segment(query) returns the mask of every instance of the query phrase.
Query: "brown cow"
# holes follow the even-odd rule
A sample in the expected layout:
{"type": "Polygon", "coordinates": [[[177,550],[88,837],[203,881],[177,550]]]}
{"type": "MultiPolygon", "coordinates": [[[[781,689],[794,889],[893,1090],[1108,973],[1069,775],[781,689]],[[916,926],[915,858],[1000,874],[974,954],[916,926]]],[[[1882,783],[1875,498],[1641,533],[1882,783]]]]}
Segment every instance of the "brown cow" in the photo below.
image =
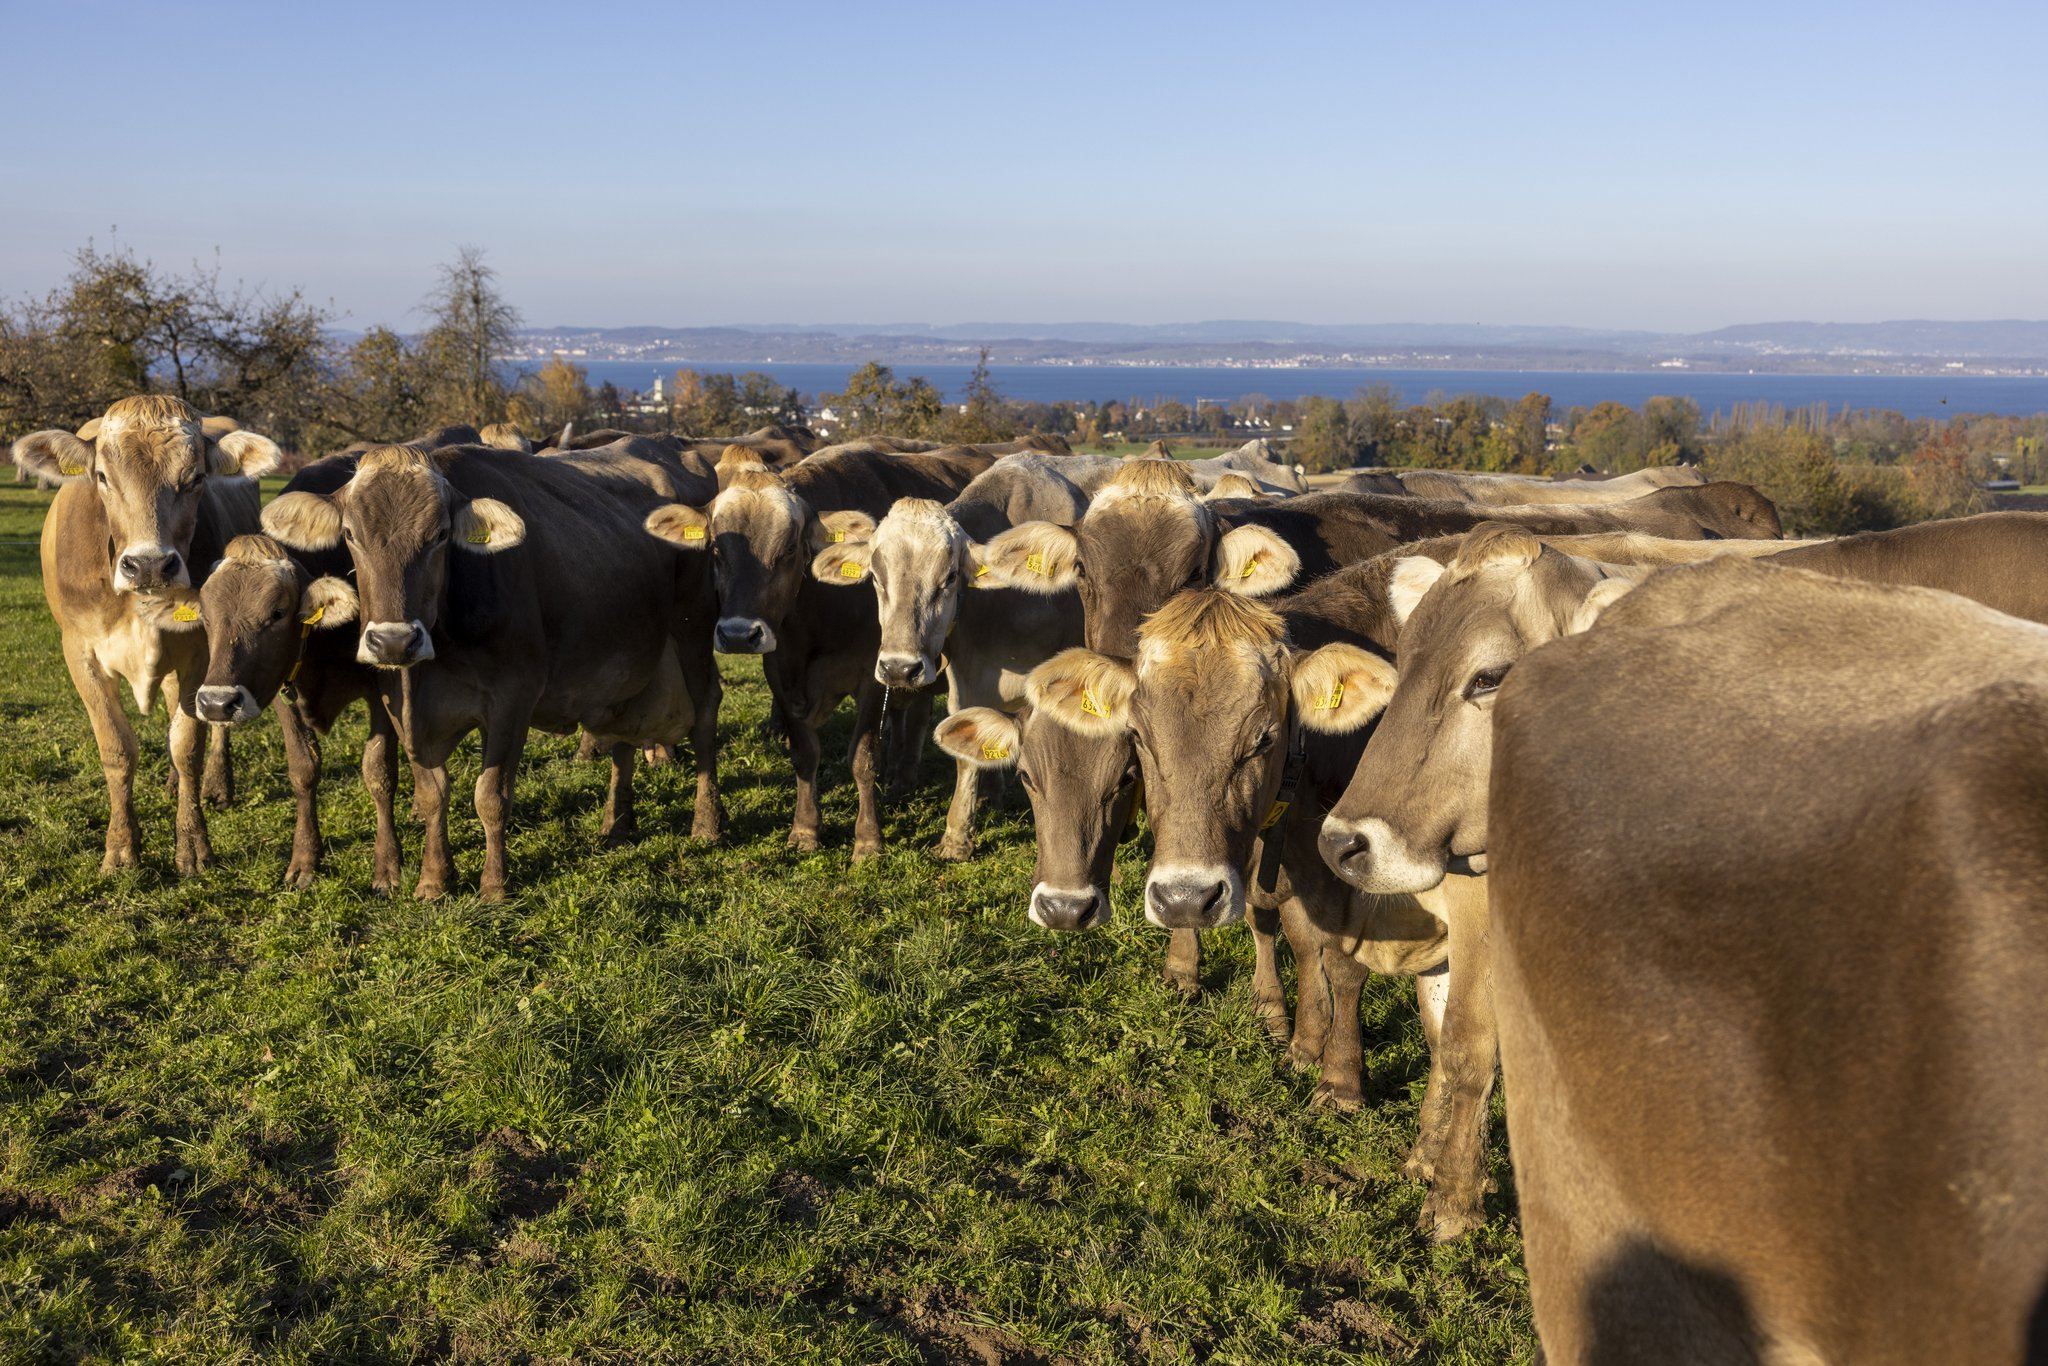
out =
{"type": "Polygon", "coordinates": [[[2048,1076],[2039,1063],[2048,1004],[2048,631],[1948,594],[1847,582],[1770,563],[1716,562],[1659,573],[1606,612],[1595,629],[1532,651],[1499,689],[1490,818],[1497,996],[1509,1128],[1536,1326],[1549,1362],[1853,1362],[1870,1366],[2039,1361],[2047,1350],[2048,1076]]]}
{"type": "MultiPolygon", "coordinates": [[[[169,746],[176,784],[175,867],[189,875],[213,861],[201,804],[203,728],[192,709],[205,661],[205,640],[192,590],[195,563],[201,578],[234,535],[255,528],[257,497],[253,479],[274,467],[281,453],[269,439],[199,415],[175,397],[150,395],[119,400],[77,434],[52,429],[24,436],[11,448],[15,464],[32,474],[64,481],[46,516],[41,537],[41,567],[46,599],[60,627],[65,663],[91,722],[109,792],[110,813],[101,872],[133,865],[140,855],[132,797],[138,742],[121,704],[118,684],[126,682],[141,712],[152,710],[160,690],[170,703],[169,746]]],[[[225,738],[216,749],[221,766],[208,765],[207,786],[224,796],[227,782],[225,738]]]]}
{"type": "Polygon", "coordinates": [[[1604,481],[1559,481],[1525,476],[1422,469],[1383,469],[1352,473],[1342,487],[1351,491],[1500,506],[1558,503],[1587,504],[1630,500],[1662,488],[1697,486],[1708,482],[1706,475],[1695,466],[1678,465],[1647,468],[1604,481]]]}
{"type": "MultiPolygon", "coordinates": [[[[819,840],[817,729],[844,698],[856,696],[853,769],[860,800],[853,847],[856,860],[879,854],[882,842],[875,782],[878,743],[888,692],[874,675],[879,635],[871,588],[827,589],[808,573],[815,554],[850,534],[866,534],[899,498],[950,499],[993,463],[993,457],[962,450],[894,454],[862,449],[817,452],[779,476],[763,468],[739,468],[706,508],[673,503],[651,512],[645,527],[654,536],[713,560],[720,614],[714,635],[721,652],[761,654],[777,715],[790,741],[796,780],[795,808],[789,842],[793,848],[815,850],[819,840]]],[[[921,743],[921,727],[909,737],[921,743]]]]}
{"type": "Polygon", "coordinates": [[[353,477],[331,495],[300,491],[278,497],[263,513],[266,531],[301,551],[348,545],[360,594],[358,659],[384,671],[381,693],[412,762],[416,805],[427,827],[418,897],[444,894],[455,872],[446,837],[447,757],[470,729],[483,731],[483,771],[476,786],[476,808],[486,836],[482,896],[501,900],[508,886],[505,828],[517,764],[530,726],[565,733],[581,726],[611,744],[616,776],[606,815],[607,831],[632,826],[631,766],[635,744],[649,738],[678,743],[695,718],[682,655],[690,633],[689,566],[638,533],[637,525],[661,503],[659,473],[629,459],[588,453],[542,460],[476,445],[425,452],[413,447],[384,447],[363,454],[353,477]]]}

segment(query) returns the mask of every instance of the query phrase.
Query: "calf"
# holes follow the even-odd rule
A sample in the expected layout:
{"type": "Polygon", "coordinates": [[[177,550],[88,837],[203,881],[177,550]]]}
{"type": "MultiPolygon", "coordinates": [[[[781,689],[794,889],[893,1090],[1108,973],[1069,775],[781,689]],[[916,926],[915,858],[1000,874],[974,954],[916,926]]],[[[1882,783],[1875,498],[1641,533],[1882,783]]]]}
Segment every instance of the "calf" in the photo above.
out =
{"type": "MultiPolygon", "coordinates": [[[[984,589],[974,546],[1016,522],[1043,519],[1071,525],[1086,506],[1085,496],[1061,473],[1061,460],[1033,454],[1003,458],[977,477],[949,504],[914,498],[900,499],[875,526],[849,525],[843,541],[829,544],[812,560],[812,575],[820,583],[841,588],[872,583],[881,632],[874,674],[885,687],[917,689],[929,686],[945,673],[953,713],[975,706],[1015,707],[1022,701],[1025,676],[1037,665],[1081,639],[1081,614],[1077,594],[1045,595],[1000,588],[984,589]]],[[[954,861],[970,858],[981,765],[956,759],[956,784],[938,857],[954,861]]]]}
{"type": "MultiPolygon", "coordinates": [[[[207,650],[191,588],[236,534],[256,528],[257,496],[253,479],[274,467],[281,453],[269,439],[199,415],[175,397],[151,395],[119,400],[75,435],[61,430],[38,431],[13,443],[13,460],[25,472],[63,481],[45,519],[41,537],[41,568],[46,599],[60,627],[64,659],[94,732],[111,803],[101,873],[137,863],[139,847],[132,796],[138,742],[120,701],[118,684],[125,682],[145,715],[162,691],[170,705],[169,748],[176,788],[175,867],[188,875],[213,862],[201,802],[202,725],[192,710],[207,650]]],[[[224,733],[216,747],[220,766],[208,765],[207,787],[225,796],[228,774],[224,733]]]]}
{"type": "Polygon", "coordinates": [[[1948,594],[1848,582],[1773,564],[1720,561],[1662,572],[1607,610],[1593,630],[1532,650],[1498,690],[1489,808],[1497,999],[1509,1128],[1536,1328],[1549,1362],[2015,1362],[2041,1359],[2048,1228],[2048,1077],[2038,1059],[2048,1015],[2048,632],[1948,594]]]}
{"type": "Polygon", "coordinates": [[[606,825],[632,824],[631,762],[635,743],[647,737],[676,743],[695,718],[680,653],[688,618],[686,565],[637,532],[637,524],[662,503],[655,473],[630,460],[593,455],[538,459],[476,445],[428,452],[412,447],[382,447],[362,454],[353,477],[330,495],[301,491],[278,497],[263,513],[267,532],[303,552],[348,545],[360,597],[357,659],[381,670],[379,693],[412,762],[416,806],[427,826],[417,896],[441,896],[455,874],[446,836],[447,757],[472,728],[483,733],[483,767],[474,798],[486,839],[481,895],[502,900],[508,885],[505,831],[516,767],[530,726],[565,733],[580,725],[611,744],[616,769],[606,825]]]}
{"type": "Polygon", "coordinates": [[[780,476],[760,466],[738,468],[706,507],[672,503],[651,512],[644,524],[654,536],[712,561],[719,606],[714,641],[722,652],[761,654],[778,720],[790,739],[797,791],[789,845],[810,851],[819,845],[818,728],[845,697],[856,696],[853,772],[860,799],[853,855],[858,860],[880,853],[882,841],[875,787],[875,751],[888,694],[874,673],[880,637],[870,587],[826,588],[808,573],[816,553],[875,524],[901,498],[951,499],[994,462],[989,456],[963,450],[897,454],[851,449],[815,453],[780,476]]]}

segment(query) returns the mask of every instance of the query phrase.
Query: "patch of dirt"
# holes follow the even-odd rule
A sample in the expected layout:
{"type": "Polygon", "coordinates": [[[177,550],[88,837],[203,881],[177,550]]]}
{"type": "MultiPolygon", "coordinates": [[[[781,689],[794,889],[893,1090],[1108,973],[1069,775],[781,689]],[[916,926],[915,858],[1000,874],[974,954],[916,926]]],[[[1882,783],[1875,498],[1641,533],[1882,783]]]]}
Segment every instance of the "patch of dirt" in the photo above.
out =
{"type": "Polygon", "coordinates": [[[831,1191],[821,1180],[805,1172],[790,1170],[778,1173],[769,1183],[768,1192],[777,1202],[779,1216],[783,1222],[801,1227],[813,1227],[831,1198],[831,1191]]]}
{"type": "Polygon", "coordinates": [[[1317,1267],[1303,1297],[1304,1315],[1292,1326],[1291,1333],[1302,1344],[1329,1347],[1351,1347],[1369,1343],[1391,1353],[1406,1355],[1416,1352],[1419,1342],[1371,1302],[1369,1270],[1355,1258],[1317,1267]]]}
{"type": "Polygon", "coordinates": [[[11,1188],[0,1188],[0,1228],[27,1221],[53,1221],[63,1218],[63,1209],[56,1200],[40,1192],[27,1191],[11,1188]]]}
{"type": "Polygon", "coordinates": [[[536,1219],[557,1207],[568,1194],[562,1161],[527,1136],[509,1127],[501,1127],[485,1137],[470,1153],[472,1173],[489,1188],[497,1216],[506,1219],[536,1219]]]}
{"type": "Polygon", "coordinates": [[[806,1293],[805,1299],[824,1307],[853,1306],[877,1326],[902,1338],[926,1366],[1050,1366],[1051,1359],[1005,1330],[979,1321],[971,1312],[976,1301],[964,1293],[936,1287],[918,1287],[908,1292],[869,1288],[857,1270],[847,1276],[826,1272],[830,1279],[806,1293]]]}
{"type": "Polygon", "coordinates": [[[53,1087],[80,1072],[92,1062],[90,1055],[80,1052],[58,1049],[41,1052],[32,1062],[11,1067],[0,1073],[0,1082],[12,1085],[25,1085],[32,1082],[45,1087],[53,1087]]]}
{"type": "Polygon", "coordinates": [[[1306,1184],[1322,1186],[1344,1193],[1365,1193],[1380,1185],[1378,1178],[1355,1164],[1334,1167],[1314,1157],[1304,1159],[1301,1168],[1301,1179],[1306,1184]]]}

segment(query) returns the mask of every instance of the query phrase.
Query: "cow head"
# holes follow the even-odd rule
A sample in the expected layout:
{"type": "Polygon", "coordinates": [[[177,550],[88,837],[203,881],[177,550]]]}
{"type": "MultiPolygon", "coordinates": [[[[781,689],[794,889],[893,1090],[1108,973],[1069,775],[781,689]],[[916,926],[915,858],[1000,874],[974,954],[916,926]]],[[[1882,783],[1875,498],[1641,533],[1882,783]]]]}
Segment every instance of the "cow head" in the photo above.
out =
{"type": "Polygon", "coordinates": [[[364,451],[349,482],[327,496],[301,490],[282,494],[263,510],[263,529],[286,546],[309,552],[346,544],[355,568],[361,627],[357,655],[359,662],[385,668],[402,668],[434,658],[433,634],[443,600],[451,545],[458,553],[494,555],[522,544],[527,533],[524,521],[510,506],[492,498],[469,498],[447,480],[444,470],[465,452],[460,446],[431,453],[416,446],[383,446],[364,451]]]}
{"type": "Polygon", "coordinates": [[[261,476],[275,467],[281,454],[270,439],[237,429],[231,419],[202,418],[186,404],[169,396],[147,395],[119,400],[75,435],[61,430],[37,431],[13,443],[13,460],[24,471],[50,478],[91,481],[108,525],[112,587],[120,593],[153,593],[192,582],[188,557],[207,475],[261,476]]]}
{"type": "Polygon", "coordinates": [[[1497,691],[1520,656],[1550,640],[1586,629],[1604,606],[1628,590],[1633,580],[1609,576],[1607,568],[1551,549],[1523,529],[1490,522],[1473,531],[1447,566],[1420,557],[1397,560],[1390,579],[1391,598],[1401,623],[1398,647],[1399,681],[1346,791],[1324,822],[1319,844],[1325,860],[1339,876],[1365,891],[1384,894],[1421,892],[1437,885],[1448,871],[1483,871],[1486,846],[1493,707],[1497,691]]]}
{"type": "Polygon", "coordinates": [[[1210,582],[1244,597],[1264,596],[1288,586],[1299,571],[1299,556],[1270,530],[1252,525],[1228,528],[1202,499],[1186,467],[1169,459],[1140,459],[1126,462],[1091,502],[1080,522],[1071,529],[1046,522],[1028,522],[994,536],[980,554],[993,585],[1046,593],[1078,588],[1084,612],[1085,638],[1090,649],[1120,658],[1135,653],[1138,623],[1178,590],[1210,582]]]}
{"type": "MultiPolygon", "coordinates": [[[[1136,797],[1138,770],[1132,743],[1127,730],[1082,730],[1063,723],[1041,706],[1027,704],[1015,718],[986,707],[964,709],[941,722],[934,733],[939,746],[954,757],[985,768],[1016,767],[1031,805],[1037,834],[1034,882],[1028,906],[1028,919],[1047,930],[1074,931],[1099,928],[1110,921],[1109,887],[1117,845],[1128,825],[1136,797]]],[[[1067,688],[1063,680],[1084,651],[1067,651],[1033,671],[1026,683],[1027,698],[1050,699],[1067,688]]]]}
{"type": "Polygon", "coordinates": [[[720,480],[724,488],[705,509],[673,503],[651,512],[644,523],[648,532],[689,552],[709,554],[720,607],[713,643],[723,653],[767,654],[777,648],[777,632],[793,607],[812,556],[839,540],[871,534],[873,522],[860,513],[831,513],[822,518],[774,474],[757,463],[737,464],[728,475],[722,459],[720,480]]]}
{"type": "Polygon", "coordinates": [[[208,668],[194,700],[198,716],[209,722],[238,723],[254,719],[295,672],[311,630],[331,630],[355,621],[358,605],[355,590],[343,579],[329,576],[315,579],[290,558],[284,546],[269,536],[244,535],[231,541],[221,562],[210,573],[200,593],[209,647],[208,668]]]}
{"type": "Polygon", "coordinates": [[[848,528],[845,540],[829,544],[813,558],[812,573],[820,583],[843,586],[873,582],[880,622],[880,647],[875,669],[876,680],[893,687],[923,688],[938,679],[945,645],[959,608],[961,593],[976,585],[981,568],[967,533],[942,505],[929,499],[903,499],[865,536],[858,526],[848,528]]]}
{"type": "Polygon", "coordinates": [[[1142,625],[1136,666],[1080,651],[1048,701],[1048,710],[1068,724],[1131,734],[1143,773],[1145,810],[1154,835],[1154,854],[1145,892],[1146,916],[1168,928],[1212,928],[1239,920],[1245,909],[1244,875],[1255,841],[1275,809],[1295,716],[1316,715],[1322,731],[1356,731],[1374,717],[1392,684],[1392,666],[1359,647],[1336,643],[1307,654],[1290,648],[1281,619],[1265,607],[1213,587],[1178,594],[1142,625]]]}

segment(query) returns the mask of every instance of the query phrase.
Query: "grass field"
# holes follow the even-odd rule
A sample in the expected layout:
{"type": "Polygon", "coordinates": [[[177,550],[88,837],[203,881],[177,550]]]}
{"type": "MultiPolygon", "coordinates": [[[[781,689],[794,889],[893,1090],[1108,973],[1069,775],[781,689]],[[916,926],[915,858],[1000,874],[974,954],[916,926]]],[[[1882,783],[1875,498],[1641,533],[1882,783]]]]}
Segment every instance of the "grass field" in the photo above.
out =
{"type": "MultiPolygon", "coordinates": [[[[463,891],[435,905],[370,895],[370,807],[358,784],[359,711],[326,744],[326,875],[312,892],[280,890],[292,812],[275,725],[265,718],[237,736],[238,805],[211,818],[219,868],[189,882],[172,875],[161,713],[144,727],[143,868],[100,881],[105,788],[38,586],[33,537],[48,495],[0,487],[0,1361],[1472,1361],[1526,1360],[1533,1350],[1506,1164],[1496,1129],[1494,1221],[1460,1246],[1436,1249],[1413,1229],[1424,1192],[1398,1178],[1426,1067],[1407,984],[1376,981],[1366,998],[1370,1109],[1350,1117],[1308,1108],[1312,1078],[1291,1074],[1251,1007],[1249,939],[1238,929],[1208,937],[1203,996],[1186,1003],[1155,979],[1163,939],[1134,910],[1143,859],[1125,850],[1113,929],[1056,939],[1024,920],[1032,837],[1020,793],[988,821],[981,859],[959,867],[931,860],[949,779],[931,753],[922,794],[888,818],[889,854],[854,869],[844,721],[828,737],[827,851],[797,856],[783,846],[790,799],[785,758],[756,728],[767,703],[757,667],[729,661],[724,779],[733,837],[719,850],[690,845],[685,776],[671,767],[646,774],[638,845],[597,848],[604,769],[572,762],[570,739],[537,736],[520,780],[511,854],[516,897],[496,907],[473,898],[481,841],[464,797],[452,826],[463,891]]],[[[474,782],[474,750],[457,757],[456,792],[474,782]]]]}

